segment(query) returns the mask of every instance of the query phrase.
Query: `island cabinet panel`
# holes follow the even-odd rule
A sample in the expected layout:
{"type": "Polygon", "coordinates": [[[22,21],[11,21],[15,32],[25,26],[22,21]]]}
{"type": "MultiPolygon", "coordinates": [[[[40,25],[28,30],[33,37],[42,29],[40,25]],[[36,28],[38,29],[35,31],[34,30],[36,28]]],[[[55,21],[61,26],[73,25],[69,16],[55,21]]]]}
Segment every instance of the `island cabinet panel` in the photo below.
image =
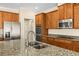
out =
{"type": "Polygon", "coordinates": [[[0,12],[0,29],[4,28],[3,27],[3,21],[2,16],[2,12],[0,12]]]}
{"type": "Polygon", "coordinates": [[[59,19],[58,14],[58,10],[57,10],[50,12],[46,14],[46,28],[49,29],[54,29],[58,28],[59,24],[58,26],[59,22],[58,24],[59,21],[57,20],[59,19]]]}
{"type": "Polygon", "coordinates": [[[74,27],[75,29],[79,29],[79,4],[74,4],[74,27]]]}

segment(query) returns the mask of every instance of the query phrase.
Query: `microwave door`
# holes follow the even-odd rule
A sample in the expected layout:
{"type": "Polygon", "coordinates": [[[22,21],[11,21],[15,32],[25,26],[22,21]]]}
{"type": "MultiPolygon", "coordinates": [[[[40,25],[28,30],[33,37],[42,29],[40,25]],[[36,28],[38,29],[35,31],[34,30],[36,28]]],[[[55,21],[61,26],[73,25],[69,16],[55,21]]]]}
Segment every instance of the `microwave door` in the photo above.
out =
{"type": "Polygon", "coordinates": [[[61,22],[60,24],[59,22],[59,27],[60,29],[63,28],[64,24],[61,22]]]}
{"type": "Polygon", "coordinates": [[[64,22],[65,28],[69,28],[69,23],[68,22],[64,22]]]}

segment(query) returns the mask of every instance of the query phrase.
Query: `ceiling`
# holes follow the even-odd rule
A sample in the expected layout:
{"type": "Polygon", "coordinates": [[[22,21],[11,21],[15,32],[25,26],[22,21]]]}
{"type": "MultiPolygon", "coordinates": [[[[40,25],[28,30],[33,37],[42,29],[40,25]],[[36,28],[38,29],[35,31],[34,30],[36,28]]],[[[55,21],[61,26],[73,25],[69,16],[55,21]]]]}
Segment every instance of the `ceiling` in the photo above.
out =
{"type": "Polygon", "coordinates": [[[25,8],[30,8],[35,12],[43,11],[54,7],[57,6],[57,3],[0,3],[0,7],[5,7],[14,9],[25,8]]]}

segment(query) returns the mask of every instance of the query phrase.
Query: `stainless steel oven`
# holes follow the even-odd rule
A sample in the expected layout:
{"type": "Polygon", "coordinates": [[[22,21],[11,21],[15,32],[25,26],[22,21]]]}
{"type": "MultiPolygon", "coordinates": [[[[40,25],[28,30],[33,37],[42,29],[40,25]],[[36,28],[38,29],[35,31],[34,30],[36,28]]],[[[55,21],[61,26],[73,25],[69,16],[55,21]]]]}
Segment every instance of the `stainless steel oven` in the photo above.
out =
{"type": "Polygon", "coordinates": [[[40,26],[36,26],[36,41],[41,41],[41,27],[40,26]]]}

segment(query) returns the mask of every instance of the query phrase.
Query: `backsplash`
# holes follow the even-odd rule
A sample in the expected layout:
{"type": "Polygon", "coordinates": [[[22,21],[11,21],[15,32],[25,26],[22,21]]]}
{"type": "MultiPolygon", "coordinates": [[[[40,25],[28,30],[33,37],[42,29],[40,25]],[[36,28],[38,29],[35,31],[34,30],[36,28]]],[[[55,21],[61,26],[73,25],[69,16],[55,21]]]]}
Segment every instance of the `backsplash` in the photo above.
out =
{"type": "Polygon", "coordinates": [[[49,29],[48,32],[48,34],[56,34],[65,35],[78,36],[79,36],[79,29],[49,29]]]}

